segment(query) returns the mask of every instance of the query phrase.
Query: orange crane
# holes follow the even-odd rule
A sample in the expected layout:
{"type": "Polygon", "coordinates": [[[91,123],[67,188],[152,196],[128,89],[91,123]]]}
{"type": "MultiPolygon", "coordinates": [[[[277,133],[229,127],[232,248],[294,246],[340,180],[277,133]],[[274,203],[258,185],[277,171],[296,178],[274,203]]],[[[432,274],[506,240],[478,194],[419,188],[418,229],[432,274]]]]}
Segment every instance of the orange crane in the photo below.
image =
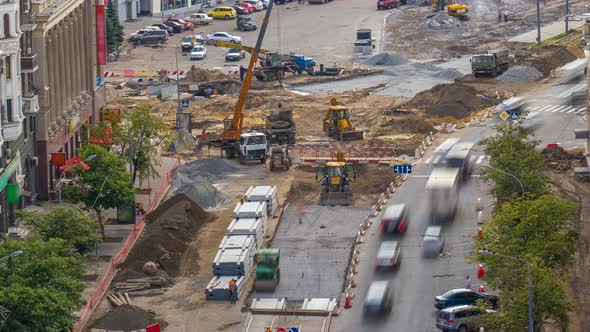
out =
{"type": "Polygon", "coordinates": [[[223,120],[224,125],[224,129],[221,135],[221,148],[226,157],[231,158],[237,157],[241,160],[255,159],[259,159],[264,163],[266,159],[266,148],[263,156],[261,151],[260,153],[261,140],[258,136],[264,136],[264,144],[266,144],[266,139],[263,133],[256,135],[256,133],[250,133],[247,137],[243,137],[243,110],[245,105],[246,99],[253,77],[253,70],[258,60],[258,56],[261,51],[262,42],[267,28],[274,1],[270,1],[261,26],[254,49],[253,49],[246,73],[243,81],[238,100],[235,106],[234,113],[223,120]],[[247,145],[252,145],[251,149],[247,145]],[[250,140],[253,144],[249,144],[250,140]]]}

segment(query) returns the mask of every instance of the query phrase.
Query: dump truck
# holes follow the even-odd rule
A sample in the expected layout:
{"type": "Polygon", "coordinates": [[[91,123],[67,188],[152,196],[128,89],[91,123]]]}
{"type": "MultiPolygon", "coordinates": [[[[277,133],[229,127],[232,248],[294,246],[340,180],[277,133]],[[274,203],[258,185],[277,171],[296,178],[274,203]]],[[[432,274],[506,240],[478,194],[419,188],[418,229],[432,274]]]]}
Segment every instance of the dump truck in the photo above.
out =
{"type": "Polygon", "coordinates": [[[316,182],[321,183],[320,205],[350,205],[352,198],[352,194],[350,184],[356,182],[356,177],[354,169],[351,165],[347,164],[342,152],[337,152],[337,159],[332,161],[328,161],[316,170],[316,182]]]}
{"type": "Polygon", "coordinates": [[[461,171],[459,168],[442,167],[434,168],[426,184],[426,189],[430,197],[430,219],[434,221],[448,221],[454,219],[457,209],[459,196],[461,171]]]}
{"type": "Polygon", "coordinates": [[[258,65],[254,70],[254,76],[261,81],[266,81],[283,80],[285,73],[300,74],[306,72],[311,76],[315,71],[316,62],[314,58],[303,56],[305,55],[291,53],[289,54],[284,54],[269,52],[262,55],[258,65]]]}
{"type": "Polygon", "coordinates": [[[276,109],[272,109],[270,113],[265,120],[265,131],[269,144],[277,144],[281,145],[290,144],[295,144],[295,123],[292,116],[292,110],[283,108],[280,102],[276,109]]]}
{"type": "Polygon", "coordinates": [[[323,122],[323,129],[327,137],[334,137],[341,141],[359,140],[363,140],[364,136],[364,132],[354,128],[350,120],[350,112],[346,106],[340,104],[335,98],[332,98],[330,106],[326,112],[323,122]]]}
{"type": "Polygon", "coordinates": [[[472,69],[472,72],[475,77],[479,77],[483,75],[489,75],[493,77],[497,76],[501,74],[507,70],[509,66],[509,50],[505,48],[500,49],[496,49],[490,50],[485,54],[473,55],[470,60],[472,69]]]}
{"type": "Polygon", "coordinates": [[[254,259],[256,265],[254,287],[255,291],[266,292],[273,292],[280,280],[280,269],[279,265],[280,249],[276,248],[262,248],[257,250],[254,259]]]}
{"type": "Polygon", "coordinates": [[[283,145],[272,145],[269,149],[269,171],[285,170],[289,170],[290,166],[291,166],[291,162],[288,151],[288,147],[283,145]]]}

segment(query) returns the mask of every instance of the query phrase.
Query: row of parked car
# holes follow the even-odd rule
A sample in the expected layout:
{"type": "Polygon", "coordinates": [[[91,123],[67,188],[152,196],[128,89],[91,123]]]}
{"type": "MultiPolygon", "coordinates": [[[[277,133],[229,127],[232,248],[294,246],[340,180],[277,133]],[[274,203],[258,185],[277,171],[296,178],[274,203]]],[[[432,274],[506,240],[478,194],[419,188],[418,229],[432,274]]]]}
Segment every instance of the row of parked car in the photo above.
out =
{"type": "Polygon", "coordinates": [[[253,12],[265,10],[269,4],[269,0],[240,0],[235,2],[235,4],[230,6],[219,6],[208,12],[209,17],[219,19],[227,19],[227,20],[235,18],[239,15],[247,15],[253,12]]]}
{"type": "Polygon", "coordinates": [[[212,23],[213,19],[205,14],[203,13],[196,13],[185,19],[183,19],[173,16],[164,22],[151,25],[130,34],[129,41],[139,44],[161,44],[168,40],[170,35],[176,33],[180,33],[192,29],[196,25],[207,25],[212,23]]]}

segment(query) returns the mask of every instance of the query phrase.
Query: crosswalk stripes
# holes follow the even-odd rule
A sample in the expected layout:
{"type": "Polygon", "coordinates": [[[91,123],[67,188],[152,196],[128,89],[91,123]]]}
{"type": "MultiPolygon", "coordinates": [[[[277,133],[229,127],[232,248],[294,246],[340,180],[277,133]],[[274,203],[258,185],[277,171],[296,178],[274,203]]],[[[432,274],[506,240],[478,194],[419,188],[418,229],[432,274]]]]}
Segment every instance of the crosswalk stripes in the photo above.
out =
{"type": "Polygon", "coordinates": [[[586,108],[584,105],[583,107],[566,105],[543,105],[541,106],[535,106],[526,108],[525,111],[530,112],[536,112],[555,113],[582,114],[586,112],[586,108]]]}
{"type": "MultiPolygon", "coordinates": [[[[422,164],[430,164],[435,165],[443,161],[441,155],[435,155],[425,159],[421,162],[422,161],[418,161],[417,163],[422,164]]],[[[472,162],[477,165],[482,164],[482,163],[487,157],[488,156],[481,154],[483,155],[475,156],[471,156],[470,158],[471,162],[472,162]]]]}
{"type": "Polygon", "coordinates": [[[582,90],[586,88],[586,84],[578,84],[574,86],[565,91],[560,94],[559,93],[559,98],[563,98],[561,99],[568,97],[573,94],[582,90]]]}

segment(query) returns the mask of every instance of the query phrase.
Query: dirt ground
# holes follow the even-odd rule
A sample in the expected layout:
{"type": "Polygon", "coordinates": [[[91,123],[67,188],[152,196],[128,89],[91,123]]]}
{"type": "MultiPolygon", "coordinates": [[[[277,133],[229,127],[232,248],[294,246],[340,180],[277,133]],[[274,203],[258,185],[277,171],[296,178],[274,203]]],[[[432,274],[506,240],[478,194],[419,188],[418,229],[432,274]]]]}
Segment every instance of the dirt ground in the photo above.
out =
{"type": "MultiPolygon", "coordinates": [[[[469,20],[462,20],[449,16],[443,12],[434,12],[432,6],[410,7],[403,10],[395,11],[387,18],[386,29],[385,51],[398,51],[407,58],[419,60],[440,59],[448,59],[481,52],[494,47],[505,46],[508,39],[513,36],[535,29],[536,25],[536,9],[534,0],[504,0],[508,7],[508,22],[497,22],[498,6],[499,1],[475,0],[464,2],[469,5],[469,20]],[[428,34],[428,38],[423,37],[428,34]]],[[[555,0],[541,1],[541,22],[553,22],[564,16],[564,2],[555,0]]],[[[570,12],[575,13],[582,11],[585,1],[575,0],[570,2],[570,12]]]]}

